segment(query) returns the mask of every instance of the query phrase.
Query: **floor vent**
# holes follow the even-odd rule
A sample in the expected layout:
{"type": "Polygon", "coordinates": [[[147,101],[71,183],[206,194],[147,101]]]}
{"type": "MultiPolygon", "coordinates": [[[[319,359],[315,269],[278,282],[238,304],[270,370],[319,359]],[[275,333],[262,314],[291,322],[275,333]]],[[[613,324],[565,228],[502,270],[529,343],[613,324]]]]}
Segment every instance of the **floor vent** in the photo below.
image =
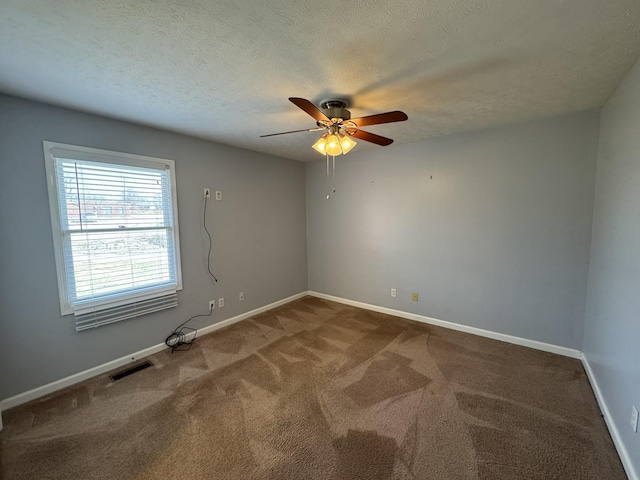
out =
{"type": "Polygon", "coordinates": [[[150,367],[154,365],[150,361],[146,361],[126,369],[123,370],[109,377],[113,380],[111,381],[116,381],[150,367]]]}

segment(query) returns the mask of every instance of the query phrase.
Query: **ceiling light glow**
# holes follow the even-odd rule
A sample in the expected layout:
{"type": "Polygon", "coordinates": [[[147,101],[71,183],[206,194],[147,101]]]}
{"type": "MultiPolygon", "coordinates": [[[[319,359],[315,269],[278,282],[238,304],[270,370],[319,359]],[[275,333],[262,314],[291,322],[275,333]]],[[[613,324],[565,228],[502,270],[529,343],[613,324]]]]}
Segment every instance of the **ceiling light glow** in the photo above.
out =
{"type": "Polygon", "coordinates": [[[339,133],[325,133],[320,137],[312,147],[317,151],[323,155],[328,154],[334,156],[348,153],[352,149],[354,148],[357,143],[349,136],[339,133]]]}

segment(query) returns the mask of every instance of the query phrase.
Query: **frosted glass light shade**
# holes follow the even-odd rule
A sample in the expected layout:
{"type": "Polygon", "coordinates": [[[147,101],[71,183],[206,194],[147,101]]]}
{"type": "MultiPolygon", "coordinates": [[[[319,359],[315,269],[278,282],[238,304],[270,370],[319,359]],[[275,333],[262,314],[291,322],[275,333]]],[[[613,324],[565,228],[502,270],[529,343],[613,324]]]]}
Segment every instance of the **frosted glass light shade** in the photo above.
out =
{"type": "Polygon", "coordinates": [[[326,151],[329,155],[336,156],[341,155],[343,152],[340,144],[340,140],[336,134],[330,134],[326,140],[326,151]]]}
{"type": "Polygon", "coordinates": [[[326,151],[326,137],[329,136],[325,133],[320,137],[312,147],[314,149],[323,155],[325,155],[326,151]]]}
{"type": "Polygon", "coordinates": [[[349,152],[357,143],[350,137],[345,135],[341,135],[340,142],[342,153],[345,154],[349,152]]]}

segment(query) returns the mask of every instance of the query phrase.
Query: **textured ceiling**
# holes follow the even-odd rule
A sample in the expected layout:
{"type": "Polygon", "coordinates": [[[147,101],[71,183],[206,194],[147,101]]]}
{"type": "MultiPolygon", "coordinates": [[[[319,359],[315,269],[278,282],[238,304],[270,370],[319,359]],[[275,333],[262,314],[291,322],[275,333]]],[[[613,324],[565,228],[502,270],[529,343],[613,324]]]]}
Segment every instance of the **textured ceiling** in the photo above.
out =
{"type": "MultiPolygon", "coordinates": [[[[319,133],[303,133],[260,139],[260,134],[314,127],[314,121],[286,99],[292,95],[316,101],[336,96],[352,98],[352,117],[400,109],[409,115],[407,122],[365,128],[405,144],[438,135],[522,121],[601,106],[640,54],[640,2],[636,0],[352,0],[348,2],[307,0],[181,0],[0,0],[0,91],[107,116],[160,127],[282,157],[308,161],[320,157],[310,147],[319,133]]],[[[355,151],[383,148],[360,141],[355,151]]]]}

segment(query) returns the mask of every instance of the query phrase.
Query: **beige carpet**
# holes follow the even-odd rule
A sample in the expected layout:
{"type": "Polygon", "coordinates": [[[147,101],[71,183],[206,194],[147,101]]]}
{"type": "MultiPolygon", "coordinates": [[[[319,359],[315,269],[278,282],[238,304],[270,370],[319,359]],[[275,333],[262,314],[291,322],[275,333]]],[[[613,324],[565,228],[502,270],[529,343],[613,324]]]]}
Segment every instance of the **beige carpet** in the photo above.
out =
{"type": "Polygon", "coordinates": [[[308,297],[197,339],[191,351],[152,355],[154,366],[113,383],[106,374],[46,399],[5,412],[5,430],[0,435],[1,479],[236,479],[330,479],[334,480],[377,479],[626,479],[580,362],[576,360],[308,297]]]}

